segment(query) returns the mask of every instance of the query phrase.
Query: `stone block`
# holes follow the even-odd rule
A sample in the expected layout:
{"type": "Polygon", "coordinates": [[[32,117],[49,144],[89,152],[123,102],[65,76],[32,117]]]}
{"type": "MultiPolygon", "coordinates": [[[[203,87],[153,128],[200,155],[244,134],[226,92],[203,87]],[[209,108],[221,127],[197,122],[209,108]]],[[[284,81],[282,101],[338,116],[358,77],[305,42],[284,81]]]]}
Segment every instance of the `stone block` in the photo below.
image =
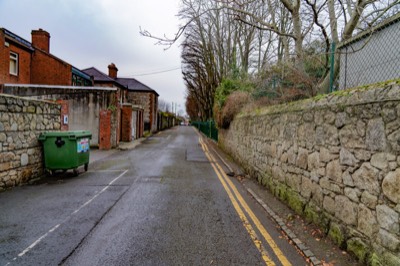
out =
{"type": "Polygon", "coordinates": [[[396,211],[389,207],[385,205],[378,205],[376,208],[377,215],[377,219],[381,227],[392,233],[399,234],[399,215],[396,211]]]}
{"type": "Polygon", "coordinates": [[[330,152],[331,151],[326,148],[322,147],[319,154],[320,156],[319,160],[322,162],[326,163],[337,158],[337,156],[336,156],[330,152]]]}
{"type": "Polygon", "coordinates": [[[336,118],[336,114],[334,112],[327,110],[324,115],[324,122],[328,124],[332,124],[334,123],[336,118]]]}
{"type": "Polygon", "coordinates": [[[347,198],[347,197],[339,195],[335,197],[335,217],[339,219],[345,223],[345,224],[352,225],[356,225],[357,221],[358,209],[358,204],[354,203],[347,198]]]}
{"type": "Polygon", "coordinates": [[[335,206],[335,200],[332,198],[328,196],[325,196],[323,200],[323,206],[324,210],[325,210],[329,213],[333,215],[335,214],[336,207],[335,206]]]}
{"type": "Polygon", "coordinates": [[[389,162],[388,158],[392,157],[392,156],[386,153],[377,153],[373,155],[372,154],[371,161],[371,165],[377,168],[382,170],[387,168],[388,166],[388,162],[389,162]]]}
{"type": "Polygon", "coordinates": [[[346,233],[344,228],[340,225],[334,222],[331,222],[330,227],[328,233],[328,235],[339,247],[344,248],[346,244],[346,233]]]}
{"type": "Polygon", "coordinates": [[[359,128],[355,125],[351,124],[347,125],[340,129],[339,134],[340,144],[341,142],[342,146],[348,149],[362,149],[366,147],[363,137],[359,135],[357,128],[359,128]]]}
{"type": "Polygon", "coordinates": [[[382,185],[383,194],[394,203],[399,204],[400,202],[400,168],[395,171],[389,172],[385,177],[383,180],[382,185]]]}
{"type": "Polygon", "coordinates": [[[28,106],[26,110],[27,110],[28,113],[35,113],[36,111],[36,107],[34,106],[28,106]]]}
{"type": "Polygon", "coordinates": [[[399,255],[395,255],[391,253],[387,252],[384,252],[379,258],[379,263],[381,263],[376,265],[379,266],[377,265],[391,266],[396,266],[400,265],[400,257],[399,255]]]}
{"type": "Polygon", "coordinates": [[[330,162],[327,164],[326,171],[326,177],[327,177],[331,180],[335,181],[337,183],[342,183],[342,168],[338,159],[334,161],[330,162]]]}
{"type": "Polygon", "coordinates": [[[387,141],[385,131],[384,123],[382,119],[383,118],[377,118],[369,121],[367,126],[366,141],[366,145],[369,150],[376,151],[383,151],[386,149],[387,145],[387,141]]]}
{"type": "Polygon", "coordinates": [[[342,128],[344,126],[348,123],[348,114],[344,112],[341,112],[336,114],[335,126],[338,128],[342,128]]]}
{"type": "Polygon", "coordinates": [[[318,206],[322,207],[323,205],[324,198],[323,189],[317,184],[319,183],[312,182],[312,186],[311,184],[312,190],[312,195],[311,199],[313,203],[314,203],[318,206]]]}
{"type": "Polygon", "coordinates": [[[314,116],[313,113],[309,112],[307,112],[303,114],[303,120],[306,122],[312,122],[314,120],[314,116]]]}
{"type": "Polygon", "coordinates": [[[306,177],[302,177],[301,188],[301,195],[307,199],[309,199],[311,197],[312,191],[312,183],[311,179],[306,177]]]}
{"type": "Polygon", "coordinates": [[[358,202],[357,203],[360,201],[361,191],[356,188],[352,188],[346,187],[344,190],[344,195],[354,202],[358,202]]]}
{"type": "Polygon", "coordinates": [[[351,175],[348,170],[344,172],[342,176],[343,182],[343,184],[349,187],[354,187],[354,183],[351,175]]]}
{"type": "Polygon", "coordinates": [[[287,194],[287,200],[288,204],[297,214],[302,215],[303,213],[306,202],[307,201],[296,192],[290,189],[288,189],[287,194]]]}
{"type": "Polygon", "coordinates": [[[0,172],[7,171],[12,168],[12,162],[7,162],[3,163],[0,163],[0,172]]]}
{"type": "Polygon", "coordinates": [[[22,153],[20,160],[21,166],[25,166],[28,165],[29,161],[29,157],[28,154],[24,153],[23,155],[22,153]]]}
{"type": "Polygon", "coordinates": [[[346,148],[342,148],[340,151],[340,155],[339,160],[341,165],[354,166],[358,163],[358,161],[354,155],[348,150],[346,148]]]}
{"type": "Polygon", "coordinates": [[[361,196],[361,202],[367,206],[367,207],[371,209],[375,209],[378,202],[378,197],[371,194],[367,191],[364,191],[361,196]]]}
{"type": "Polygon", "coordinates": [[[358,219],[357,229],[368,237],[369,237],[375,234],[378,230],[378,225],[375,214],[367,207],[365,206],[366,205],[360,204],[358,208],[358,219]]]}
{"type": "Polygon", "coordinates": [[[379,195],[380,189],[378,177],[379,176],[379,172],[376,168],[372,167],[370,163],[364,163],[352,176],[355,186],[362,190],[366,190],[371,194],[375,195],[379,195]]]}
{"type": "Polygon", "coordinates": [[[342,193],[342,190],[340,186],[334,182],[330,180],[326,177],[322,178],[321,178],[319,183],[321,187],[327,190],[337,193],[342,193]]]}
{"type": "Polygon", "coordinates": [[[369,161],[371,157],[371,152],[363,149],[358,149],[354,151],[354,154],[357,159],[361,161],[369,161]]]}
{"type": "Polygon", "coordinates": [[[0,142],[5,142],[7,139],[7,135],[4,133],[0,133],[0,142]]]}
{"type": "Polygon", "coordinates": [[[289,164],[295,165],[296,163],[297,154],[296,153],[296,149],[293,147],[289,149],[288,152],[288,160],[289,164]]]}
{"type": "Polygon", "coordinates": [[[326,143],[333,146],[336,146],[340,144],[339,139],[338,129],[334,126],[328,125],[325,124],[323,127],[324,132],[325,142],[326,143]]]}
{"type": "Polygon", "coordinates": [[[308,169],[311,171],[315,169],[318,169],[320,165],[320,157],[318,152],[314,152],[308,156],[308,160],[307,165],[308,163],[308,169]]]}
{"type": "Polygon", "coordinates": [[[286,182],[288,186],[297,192],[299,192],[300,194],[301,188],[302,177],[301,176],[296,174],[291,174],[293,175],[287,175],[286,182]]]}
{"type": "Polygon", "coordinates": [[[347,241],[347,251],[350,253],[355,255],[361,263],[365,263],[367,258],[368,258],[369,253],[371,252],[369,247],[368,246],[364,241],[359,238],[352,238],[347,241]]]}
{"type": "Polygon", "coordinates": [[[301,168],[306,170],[308,165],[308,150],[301,148],[299,148],[299,149],[296,161],[296,166],[300,167],[301,168]]]}
{"type": "Polygon", "coordinates": [[[378,242],[384,247],[389,249],[390,251],[397,252],[400,250],[400,239],[399,237],[395,235],[390,233],[383,229],[380,229],[378,235],[378,242]]]}

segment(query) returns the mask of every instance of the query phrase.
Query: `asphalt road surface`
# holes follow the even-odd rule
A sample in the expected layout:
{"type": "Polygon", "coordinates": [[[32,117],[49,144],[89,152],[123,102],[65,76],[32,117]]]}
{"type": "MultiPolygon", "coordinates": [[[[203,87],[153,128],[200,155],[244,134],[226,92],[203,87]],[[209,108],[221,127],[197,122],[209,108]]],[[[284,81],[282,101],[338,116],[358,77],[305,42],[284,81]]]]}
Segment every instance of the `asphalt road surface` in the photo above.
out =
{"type": "Polygon", "coordinates": [[[68,172],[45,178],[40,184],[18,187],[0,194],[0,266],[7,265],[307,265],[304,259],[280,232],[270,218],[245,191],[237,180],[226,175],[223,166],[216,156],[210,151],[193,128],[181,126],[154,135],[132,150],[120,151],[89,165],[89,171],[74,177],[68,172]]]}

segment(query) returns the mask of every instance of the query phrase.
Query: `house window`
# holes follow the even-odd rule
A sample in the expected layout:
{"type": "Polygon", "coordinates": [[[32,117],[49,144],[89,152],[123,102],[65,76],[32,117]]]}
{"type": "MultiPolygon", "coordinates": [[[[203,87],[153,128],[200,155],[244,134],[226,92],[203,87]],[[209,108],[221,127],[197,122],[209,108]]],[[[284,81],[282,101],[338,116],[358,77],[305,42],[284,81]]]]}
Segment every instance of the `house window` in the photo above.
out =
{"type": "Polygon", "coordinates": [[[18,54],[16,53],[10,52],[10,74],[14,75],[18,75],[18,54]]]}

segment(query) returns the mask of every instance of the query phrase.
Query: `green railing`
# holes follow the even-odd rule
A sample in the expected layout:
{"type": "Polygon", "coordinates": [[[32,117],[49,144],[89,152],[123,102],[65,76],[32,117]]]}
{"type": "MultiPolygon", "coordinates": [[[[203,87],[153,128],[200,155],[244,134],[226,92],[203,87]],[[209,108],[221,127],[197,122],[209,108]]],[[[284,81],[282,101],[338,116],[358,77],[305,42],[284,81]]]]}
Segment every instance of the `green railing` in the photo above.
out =
{"type": "Polygon", "coordinates": [[[208,121],[204,122],[196,121],[195,122],[191,122],[191,125],[195,127],[201,132],[208,137],[215,140],[216,141],[218,141],[218,130],[214,121],[208,121]]]}

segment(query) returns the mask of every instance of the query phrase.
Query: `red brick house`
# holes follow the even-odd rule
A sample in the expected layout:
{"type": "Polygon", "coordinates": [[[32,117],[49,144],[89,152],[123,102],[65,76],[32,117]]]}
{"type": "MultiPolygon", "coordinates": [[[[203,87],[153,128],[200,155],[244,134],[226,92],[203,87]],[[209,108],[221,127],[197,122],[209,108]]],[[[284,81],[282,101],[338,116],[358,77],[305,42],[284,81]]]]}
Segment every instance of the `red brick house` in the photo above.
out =
{"type": "Polygon", "coordinates": [[[42,29],[36,30],[32,30],[31,34],[32,38],[32,43],[26,40],[4,28],[0,28],[0,84],[29,84],[58,85],[73,86],[77,85],[82,86],[94,86],[89,76],[84,73],[70,64],[58,58],[50,53],[50,34],[42,29]]]}
{"type": "MultiPolygon", "coordinates": [[[[75,67],[50,53],[50,34],[42,29],[31,31],[32,43],[4,28],[0,28],[0,92],[25,97],[40,99],[57,100],[62,106],[62,130],[90,130],[92,134],[91,144],[98,145],[100,149],[107,149],[118,146],[119,141],[117,132],[120,127],[120,121],[109,114],[109,108],[118,96],[119,90],[111,88],[94,87],[91,77],[75,67]]],[[[116,113],[121,112],[117,108],[116,113]]]]}

